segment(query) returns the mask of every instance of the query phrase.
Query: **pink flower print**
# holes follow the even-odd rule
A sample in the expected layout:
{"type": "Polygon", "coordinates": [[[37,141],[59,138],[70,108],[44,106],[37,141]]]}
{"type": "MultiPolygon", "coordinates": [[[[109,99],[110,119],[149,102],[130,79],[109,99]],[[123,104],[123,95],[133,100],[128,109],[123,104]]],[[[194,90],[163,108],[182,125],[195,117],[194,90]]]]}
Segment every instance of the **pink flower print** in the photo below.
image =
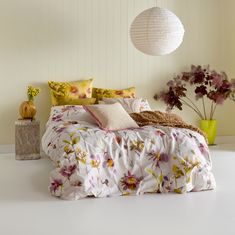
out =
{"type": "Polygon", "coordinates": [[[173,138],[174,136],[175,141],[178,141],[179,138],[178,137],[179,134],[177,133],[173,133],[173,138]]]}
{"type": "Polygon", "coordinates": [[[119,91],[115,91],[115,94],[121,96],[122,96],[124,92],[121,90],[117,90],[119,91]]]}
{"type": "Polygon", "coordinates": [[[56,144],[51,143],[53,142],[48,142],[50,143],[46,146],[48,147],[52,147],[50,148],[56,149],[56,144]]]}
{"type": "Polygon", "coordinates": [[[73,105],[69,106],[71,105],[66,105],[68,106],[64,106],[61,110],[63,112],[71,111],[75,111],[79,108],[73,105]]]}
{"type": "Polygon", "coordinates": [[[60,173],[62,175],[67,178],[70,178],[73,173],[75,172],[76,168],[77,168],[75,164],[74,165],[64,166],[61,168],[60,173]]]}
{"type": "Polygon", "coordinates": [[[79,180],[77,180],[71,183],[71,185],[75,187],[81,187],[82,186],[82,182],[79,180]]]}
{"type": "Polygon", "coordinates": [[[53,115],[52,120],[53,121],[58,122],[62,120],[62,116],[64,115],[60,114],[58,115],[53,115]]]}
{"type": "Polygon", "coordinates": [[[207,152],[206,147],[202,144],[200,142],[199,147],[199,149],[202,154],[208,153],[207,152]]]}
{"type": "Polygon", "coordinates": [[[164,162],[168,162],[169,160],[169,155],[165,153],[161,153],[160,156],[160,161],[164,162]]]}
{"type": "Polygon", "coordinates": [[[120,180],[123,190],[128,190],[126,189],[132,190],[132,191],[137,189],[138,188],[140,183],[143,178],[141,177],[136,177],[136,176],[132,174],[128,171],[127,176],[125,173],[124,175],[121,179],[121,182],[120,180]]]}
{"type": "Polygon", "coordinates": [[[166,136],[165,135],[165,133],[159,130],[158,129],[155,133],[157,134],[155,135],[160,135],[160,137],[166,136]]]}
{"type": "Polygon", "coordinates": [[[150,157],[149,161],[150,160],[151,160],[155,163],[153,164],[157,166],[155,167],[158,167],[160,162],[168,162],[170,158],[168,154],[167,153],[163,153],[157,152],[152,151],[152,152],[148,154],[150,157]]]}
{"type": "Polygon", "coordinates": [[[79,98],[87,98],[87,96],[84,92],[84,94],[79,95],[79,98]]]}
{"type": "Polygon", "coordinates": [[[60,179],[54,179],[51,183],[50,187],[50,191],[55,193],[59,188],[63,186],[62,180],[60,179]]]}
{"type": "Polygon", "coordinates": [[[79,93],[78,92],[78,90],[77,86],[71,85],[70,89],[70,93],[75,94],[79,93]]]}
{"type": "Polygon", "coordinates": [[[116,139],[116,141],[120,146],[120,144],[122,140],[123,139],[119,136],[116,136],[115,141],[116,139]]]}
{"type": "Polygon", "coordinates": [[[67,128],[64,126],[61,126],[57,127],[53,127],[53,131],[54,129],[56,133],[61,133],[67,128]]]}

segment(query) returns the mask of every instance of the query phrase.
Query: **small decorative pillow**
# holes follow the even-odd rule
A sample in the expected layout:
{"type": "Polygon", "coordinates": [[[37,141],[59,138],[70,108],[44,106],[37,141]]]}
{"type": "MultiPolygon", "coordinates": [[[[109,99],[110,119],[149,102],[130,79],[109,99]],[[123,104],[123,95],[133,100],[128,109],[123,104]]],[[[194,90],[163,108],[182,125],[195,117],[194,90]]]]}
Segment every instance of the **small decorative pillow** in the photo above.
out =
{"type": "Polygon", "coordinates": [[[132,87],[130,88],[129,88],[121,90],[104,89],[102,88],[93,88],[92,91],[92,97],[96,98],[97,100],[97,102],[103,99],[104,98],[135,98],[136,93],[135,88],[136,87],[132,87]]]}
{"type": "Polygon", "coordinates": [[[93,117],[101,129],[108,131],[114,131],[133,128],[137,128],[139,127],[136,123],[129,115],[124,109],[120,103],[115,103],[113,104],[93,105],[88,106],[84,106],[84,109],[90,113],[93,117]]]}
{"type": "Polygon", "coordinates": [[[80,103],[75,101],[80,101],[77,99],[86,98],[91,98],[92,96],[92,87],[93,79],[88,79],[90,80],[84,80],[73,82],[63,82],[49,81],[48,84],[50,88],[51,92],[51,97],[52,105],[58,105],[73,104],[77,104],[80,103]]]}
{"type": "Polygon", "coordinates": [[[102,102],[103,101],[106,104],[112,104],[117,103],[117,102],[121,104],[126,111],[126,112],[131,113],[135,112],[139,113],[142,103],[142,98],[103,98],[102,102]]]}
{"type": "Polygon", "coordinates": [[[149,104],[147,99],[142,99],[141,102],[140,107],[140,111],[138,112],[148,111],[152,111],[152,110],[149,104]]]}

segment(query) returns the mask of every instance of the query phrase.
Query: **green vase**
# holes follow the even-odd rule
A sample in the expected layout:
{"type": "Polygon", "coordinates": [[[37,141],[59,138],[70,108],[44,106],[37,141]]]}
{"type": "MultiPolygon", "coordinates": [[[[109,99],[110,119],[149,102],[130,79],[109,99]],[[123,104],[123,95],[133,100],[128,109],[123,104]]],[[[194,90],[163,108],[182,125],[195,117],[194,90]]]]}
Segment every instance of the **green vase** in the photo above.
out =
{"type": "Polygon", "coordinates": [[[201,120],[200,123],[200,129],[204,132],[206,133],[208,139],[209,145],[213,145],[215,141],[217,129],[217,120],[201,120]]]}

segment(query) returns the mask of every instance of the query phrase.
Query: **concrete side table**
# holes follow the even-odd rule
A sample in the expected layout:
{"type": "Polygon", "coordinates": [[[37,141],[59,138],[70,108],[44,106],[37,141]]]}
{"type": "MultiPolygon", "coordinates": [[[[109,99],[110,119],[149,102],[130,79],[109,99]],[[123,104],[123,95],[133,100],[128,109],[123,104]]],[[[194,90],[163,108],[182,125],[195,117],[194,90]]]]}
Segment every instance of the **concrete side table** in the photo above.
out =
{"type": "Polygon", "coordinates": [[[17,160],[35,160],[40,158],[40,122],[38,121],[32,120],[34,121],[28,120],[19,120],[15,122],[15,156],[17,160]]]}

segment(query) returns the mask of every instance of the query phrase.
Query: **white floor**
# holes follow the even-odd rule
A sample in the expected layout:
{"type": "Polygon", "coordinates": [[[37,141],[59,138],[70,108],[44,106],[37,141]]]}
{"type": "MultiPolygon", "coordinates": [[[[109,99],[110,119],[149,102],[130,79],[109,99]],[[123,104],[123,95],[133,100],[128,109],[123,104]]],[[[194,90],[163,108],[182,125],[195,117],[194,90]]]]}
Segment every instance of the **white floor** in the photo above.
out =
{"type": "Polygon", "coordinates": [[[48,159],[43,159],[35,161],[16,161],[13,154],[4,154],[0,155],[0,235],[75,235],[91,235],[102,234],[113,235],[128,234],[132,235],[143,234],[153,234],[172,235],[183,234],[192,235],[196,234],[221,235],[235,235],[235,145],[222,145],[211,148],[211,151],[214,164],[214,172],[217,183],[217,189],[213,191],[202,192],[198,193],[191,193],[183,195],[171,194],[159,195],[146,195],[137,197],[121,197],[98,199],[86,199],[78,201],[64,201],[51,197],[47,191],[49,170],[53,167],[48,159]]]}

